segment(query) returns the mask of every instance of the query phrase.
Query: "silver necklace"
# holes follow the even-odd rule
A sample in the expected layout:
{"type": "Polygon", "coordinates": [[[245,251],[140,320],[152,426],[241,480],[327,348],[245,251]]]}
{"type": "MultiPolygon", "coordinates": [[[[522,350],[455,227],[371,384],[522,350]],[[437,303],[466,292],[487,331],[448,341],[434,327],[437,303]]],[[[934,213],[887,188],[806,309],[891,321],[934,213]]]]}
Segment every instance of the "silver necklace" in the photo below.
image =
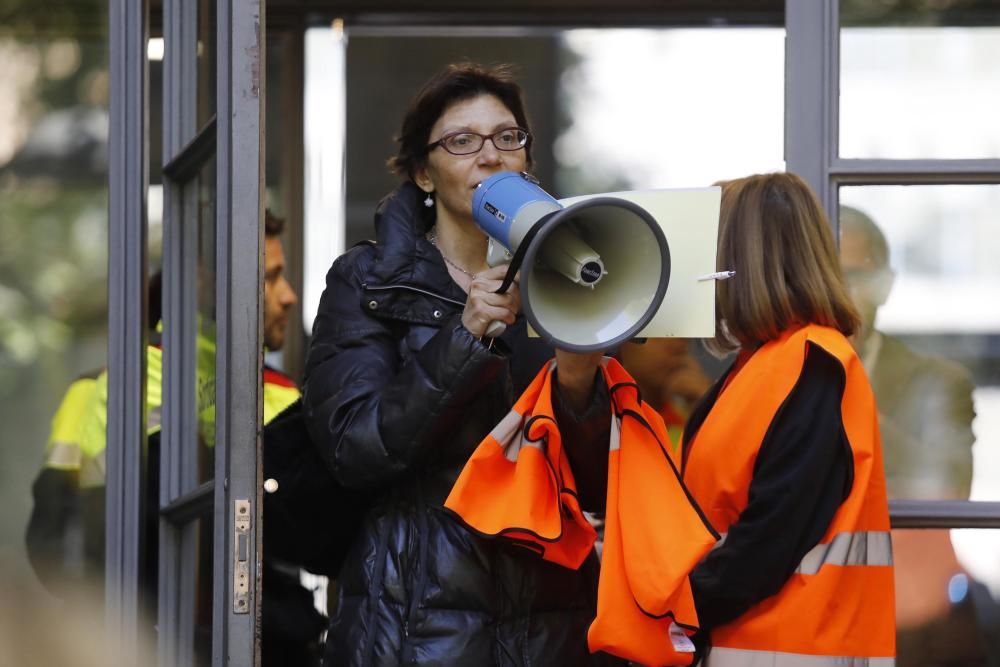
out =
{"type": "Polygon", "coordinates": [[[427,240],[437,249],[446,263],[463,274],[474,280],[478,275],[469,271],[448,258],[437,244],[436,228],[433,228],[426,233],[427,240]]]}

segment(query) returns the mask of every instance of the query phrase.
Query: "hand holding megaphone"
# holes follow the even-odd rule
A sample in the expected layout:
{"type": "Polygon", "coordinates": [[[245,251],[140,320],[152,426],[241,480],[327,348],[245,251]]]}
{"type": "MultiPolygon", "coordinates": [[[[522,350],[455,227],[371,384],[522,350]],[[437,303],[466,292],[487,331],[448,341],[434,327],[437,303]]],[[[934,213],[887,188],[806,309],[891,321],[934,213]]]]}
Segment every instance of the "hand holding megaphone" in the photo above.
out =
{"type": "MultiPolygon", "coordinates": [[[[502,172],[485,179],[474,192],[472,206],[475,223],[490,237],[486,261],[492,266],[510,263],[497,292],[507,292],[519,270],[522,275],[520,297],[527,318],[535,332],[555,347],[576,353],[608,350],[635,336],[654,317],[665,295],[670,274],[670,252],[660,224],[643,208],[628,200],[611,197],[596,197],[565,207],[538,186],[536,179],[525,173],[502,172]]],[[[497,319],[484,331],[487,336],[499,335],[506,325],[497,319]]]]}
{"type": "Polygon", "coordinates": [[[500,291],[508,268],[506,264],[500,264],[477,274],[470,284],[465,308],[462,314],[462,325],[474,336],[496,337],[502,333],[506,326],[512,324],[521,309],[520,293],[516,278],[504,292],[500,291]]]}

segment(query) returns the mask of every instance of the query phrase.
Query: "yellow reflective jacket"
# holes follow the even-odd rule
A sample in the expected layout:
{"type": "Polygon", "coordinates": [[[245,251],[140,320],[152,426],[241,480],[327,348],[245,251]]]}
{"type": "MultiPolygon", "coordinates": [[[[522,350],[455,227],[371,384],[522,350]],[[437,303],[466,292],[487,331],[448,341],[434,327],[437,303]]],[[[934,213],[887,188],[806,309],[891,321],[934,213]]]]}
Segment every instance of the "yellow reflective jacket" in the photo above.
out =
{"type": "MultiPolygon", "coordinates": [[[[105,370],[97,379],[87,408],[81,418],[80,431],[80,487],[87,488],[105,485],[105,461],[107,418],[107,374],[105,370]]],[[[209,447],[214,447],[215,427],[215,341],[211,337],[199,335],[197,341],[196,369],[198,429],[200,441],[209,447]]],[[[147,381],[146,388],[147,436],[159,432],[162,425],[162,398],[163,352],[158,346],[148,345],[147,350],[147,381]]],[[[299,398],[300,393],[293,380],[277,371],[267,368],[264,372],[263,395],[263,419],[266,424],[299,398]]]]}

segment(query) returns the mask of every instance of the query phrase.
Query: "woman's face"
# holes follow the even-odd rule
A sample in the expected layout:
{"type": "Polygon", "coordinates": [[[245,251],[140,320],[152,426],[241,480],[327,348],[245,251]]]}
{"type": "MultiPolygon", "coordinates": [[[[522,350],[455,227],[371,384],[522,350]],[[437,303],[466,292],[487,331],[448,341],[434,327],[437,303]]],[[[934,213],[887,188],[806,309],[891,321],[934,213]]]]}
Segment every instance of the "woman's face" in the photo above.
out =
{"type": "MultiPolygon", "coordinates": [[[[476,186],[489,176],[502,171],[522,171],[526,169],[526,153],[523,148],[515,151],[499,151],[490,140],[486,140],[479,152],[467,155],[452,155],[440,146],[433,148],[428,155],[427,165],[416,174],[416,184],[425,191],[434,193],[439,221],[443,217],[459,222],[472,220],[471,200],[476,186]]],[[[428,143],[433,143],[450,134],[463,131],[489,135],[503,129],[518,126],[513,114],[496,96],[484,94],[476,97],[456,102],[447,108],[431,129],[428,143]]]]}

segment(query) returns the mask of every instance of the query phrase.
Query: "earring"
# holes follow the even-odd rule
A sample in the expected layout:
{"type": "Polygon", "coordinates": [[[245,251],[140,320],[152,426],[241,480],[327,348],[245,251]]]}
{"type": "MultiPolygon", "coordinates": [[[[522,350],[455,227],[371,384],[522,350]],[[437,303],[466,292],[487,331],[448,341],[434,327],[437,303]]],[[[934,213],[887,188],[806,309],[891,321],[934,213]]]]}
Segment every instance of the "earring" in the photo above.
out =
{"type": "Polygon", "coordinates": [[[434,201],[431,193],[428,193],[427,196],[423,202],[425,206],[429,208],[433,206],[434,205],[434,201]]]}

